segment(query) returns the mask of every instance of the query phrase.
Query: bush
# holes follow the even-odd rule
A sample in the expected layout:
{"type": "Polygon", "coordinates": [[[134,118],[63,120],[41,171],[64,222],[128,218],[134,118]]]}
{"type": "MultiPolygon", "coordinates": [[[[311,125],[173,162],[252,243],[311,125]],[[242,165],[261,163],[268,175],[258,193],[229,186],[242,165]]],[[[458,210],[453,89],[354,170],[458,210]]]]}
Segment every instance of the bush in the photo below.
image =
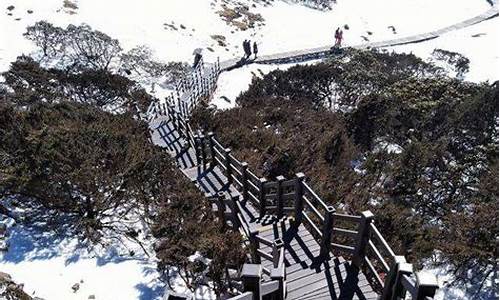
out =
{"type": "Polygon", "coordinates": [[[214,130],[224,144],[234,149],[235,155],[248,162],[258,174],[273,177],[280,175],[292,176],[295,172],[303,172],[310,177],[313,186],[326,201],[339,208],[352,212],[369,209],[375,212],[377,223],[397,252],[407,255],[410,259],[421,263],[428,262],[439,252],[438,265],[450,267],[456,279],[453,284],[463,284],[479,298],[487,299],[497,285],[489,286],[484,283],[496,276],[494,271],[498,266],[498,105],[498,84],[475,84],[444,76],[442,70],[411,55],[387,54],[370,51],[348,51],[345,57],[313,66],[297,66],[285,71],[275,71],[253,82],[248,91],[237,99],[238,107],[222,112],[198,111],[193,120],[207,129],[214,130]],[[329,97],[335,101],[334,107],[329,105],[329,97]]]}

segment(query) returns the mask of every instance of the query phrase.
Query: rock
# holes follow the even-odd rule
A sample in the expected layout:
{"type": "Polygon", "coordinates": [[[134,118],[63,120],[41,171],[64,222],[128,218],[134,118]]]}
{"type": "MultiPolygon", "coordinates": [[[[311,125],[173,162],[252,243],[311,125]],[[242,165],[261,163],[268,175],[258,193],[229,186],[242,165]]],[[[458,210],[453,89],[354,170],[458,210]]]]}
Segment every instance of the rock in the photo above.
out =
{"type": "Polygon", "coordinates": [[[11,5],[7,7],[7,10],[11,11],[15,9],[15,6],[11,5]]]}
{"type": "Polygon", "coordinates": [[[5,281],[11,281],[11,276],[9,274],[2,272],[0,272],[0,282],[5,281]]]}
{"type": "Polygon", "coordinates": [[[95,295],[90,295],[89,294],[88,299],[96,299],[95,295]]]}
{"type": "Polygon", "coordinates": [[[71,287],[74,293],[75,293],[79,290],[80,286],[80,284],[78,283],[76,283],[71,287]]]}
{"type": "Polygon", "coordinates": [[[33,12],[33,10],[27,10],[28,15],[29,14],[32,14],[33,12]]]}

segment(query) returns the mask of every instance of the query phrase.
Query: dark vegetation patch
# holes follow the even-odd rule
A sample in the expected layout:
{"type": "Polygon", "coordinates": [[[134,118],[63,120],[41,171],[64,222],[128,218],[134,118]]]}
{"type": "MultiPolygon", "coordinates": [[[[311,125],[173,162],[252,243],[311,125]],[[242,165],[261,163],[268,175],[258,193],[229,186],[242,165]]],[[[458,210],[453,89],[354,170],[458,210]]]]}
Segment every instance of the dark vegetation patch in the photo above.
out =
{"type": "Polygon", "coordinates": [[[470,60],[466,57],[459,53],[441,49],[436,49],[432,52],[432,56],[436,59],[444,62],[452,66],[458,77],[463,77],[469,70],[470,64],[470,60]]]}
{"type": "Polygon", "coordinates": [[[64,30],[42,21],[28,28],[27,36],[39,47],[41,55],[36,58],[20,56],[3,75],[5,81],[0,87],[0,216],[14,219],[28,228],[36,227],[65,236],[77,236],[83,244],[91,247],[96,244],[109,245],[112,241],[126,239],[142,244],[138,237],[143,229],[131,220],[146,224],[146,230],[154,236],[159,271],[170,285],[171,268],[177,269],[188,287],[193,290],[211,281],[217,295],[226,295],[229,289],[229,268],[237,270],[245,259],[240,233],[229,231],[212,211],[211,205],[204,196],[178,169],[167,152],[151,143],[148,124],[140,120],[140,113],[145,111],[152,99],[138,83],[123,75],[112,62],[117,59],[132,72],[153,72],[155,76],[182,76],[183,64],[172,63],[164,70],[165,65],[152,61],[148,50],[140,47],[124,54],[116,40],[87,26],[69,26],[64,30]],[[212,262],[208,264],[188,259],[197,252],[212,262]],[[70,36],[80,40],[71,42],[70,36]]]}
{"type": "Polygon", "coordinates": [[[351,51],[344,56],[328,62],[310,66],[297,66],[285,71],[274,71],[259,79],[255,79],[249,89],[236,100],[240,107],[218,112],[200,108],[193,120],[200,126],[215,132],[225,145],[232,148],[236,156],[247,162],[260,174],[272,178],[278,175],[290,176],[298,172],[305,172],[315,190],[330,204],[353,213],[368,209],[376,213],[376,223],[398,252],[417,262],[430,261],[449,268],[457,279],[451,284],[466,284],[470,291],[485,300],[498,286],[488,287],[483,280],[493,277],[498,266],[498,82],[476,84],[445,76],[442,70],[411,55],[351,51]]]}

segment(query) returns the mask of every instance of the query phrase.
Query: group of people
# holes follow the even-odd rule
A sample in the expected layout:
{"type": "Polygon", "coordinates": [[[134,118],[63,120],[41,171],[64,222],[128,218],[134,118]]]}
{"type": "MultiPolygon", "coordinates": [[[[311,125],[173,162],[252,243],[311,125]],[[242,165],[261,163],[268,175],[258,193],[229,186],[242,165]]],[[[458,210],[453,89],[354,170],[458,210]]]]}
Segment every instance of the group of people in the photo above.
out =
{"type": "Polygon", "coordinates": [[[338,27],[335,32],[335,45],[333,46],[337,47],[341,47],[341,43],[343,38],[343,31],[338,27]]]}
{"type": "MultiPolygon", "coordinates": [[[[250,40],[246,40],[246,38],[243,42],[243,49],[245,53],[244,57],[245,59],[249,59],[252,54],[252,44],[250,40]]],[[[254,41],[253,44],[253,53],[255,56],[254,58],[256,59],[257,58],[258,50],[257,42],[254,41]]]]}

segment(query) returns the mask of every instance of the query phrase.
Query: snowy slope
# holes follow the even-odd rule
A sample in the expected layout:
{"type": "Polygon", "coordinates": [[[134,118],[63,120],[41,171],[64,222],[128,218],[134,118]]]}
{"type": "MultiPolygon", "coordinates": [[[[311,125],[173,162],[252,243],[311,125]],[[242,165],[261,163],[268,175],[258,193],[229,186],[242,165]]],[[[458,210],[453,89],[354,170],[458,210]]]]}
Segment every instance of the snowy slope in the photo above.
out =
{"type": "MultiPolygon", "coordinates": [[[[120,40],[125,49],[144,44],[155,50],[158,57],[168,61],[191,61],[193,49],[210,47],[214,52],[206,49],[205,54],[210,59],[218,56],[222,59],[237,57],[241,54],[241,43],[246,37],[258,41],[262,54],[268,54],[327,45],[333,43],[333,32],[336,27],[347,24],[350,28],[344,32],[345,44],[359,44],[365,41],[364,37],[373,42],[433,30],[457,22],[485,11],[489,6],[486,1],[422,0],[417,1],[407,0],[338,0],[331,11],[323,12],[302,6],[281,1],[274,1],[272,6],[264,6],[257,1],[241,0],[239,2],[248,4],[252,13],[261,14],[264,19],[264,25],[244,31],[226,23],[217,13],[222,10],[222,0],[153,0],[143,1],[121,0],[73,0],[78,9],[70,9],[63,7],[63,0],[9,0],[2,2],[0,21],[2,32],[0,36],[0,71],[6,69],[12,60],[21,53],[29,53],[33,46],[21,36],[25,28],[39,20],[46,20],[60,26],[85,23],[120,40]],[[219,46],[212,36],[219,35],[226,37],[225,46],[219,46]],[[394,26],[396,34],[387,27],[394,26]],[[11,5],[15,7],[11,11],[6,8],[11,5]]],[[[225,0],[231,4],[236,0],[225,0]]]]}
{"type": "Polygon", "coordinates": [[[468,74],[464,78],[469,81],[479,82],[488,80],[493,81],[499,79],[498,66],[499,53],[500,49],[498,42],[499,33],[498,26],[498,18],[494,18],[469,27],[445,34],[439,38],[416,44],[410,44],[388,48],[397,52],[412,53],[425,59],[431,59],[431,53],[437,48],[460,53],[470,59],[470,69],[468,74]]]}
{"type": "Polygon", "coordinates": [[[40,297],[47,300],[86,299],[93,295],[97,299],[156,299],[163,291],[163,285],[158,280],[155,260],[148,257],[139,246],[128,243],[111,244],[104,247],[99,246],[94,249],[90,250],[80,244],[76,238],[59,236],[45,230],[29,229],[23,226],[14,226],[9,229],[9,251],[4,254],[0,254],[0,271],[9,273],[16,282],[23,284],[25,292],[33,296],[40,297]],[[72,288],[75,284],[79,285],[76,292],[72,288]],[[130,251],[134,251],[134,256],[130,255],[130,251]]]}

